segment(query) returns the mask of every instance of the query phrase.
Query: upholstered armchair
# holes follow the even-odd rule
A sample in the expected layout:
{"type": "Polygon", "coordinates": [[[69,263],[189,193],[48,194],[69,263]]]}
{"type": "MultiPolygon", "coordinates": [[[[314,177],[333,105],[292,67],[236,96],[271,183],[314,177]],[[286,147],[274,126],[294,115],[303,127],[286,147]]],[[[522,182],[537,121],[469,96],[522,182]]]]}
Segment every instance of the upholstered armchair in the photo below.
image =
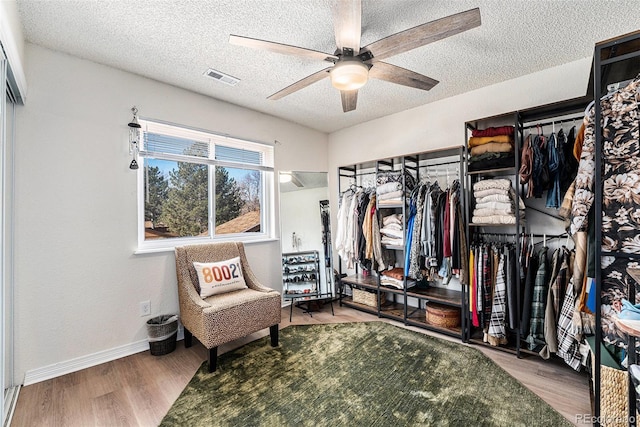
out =
{"type": "Polygon", "coordinates": [[[180,315],[184,330],[185,347],[191,347],[193,335],[209,350],[208,368],[210,373],[217,369],[217,347],[268,327],[270,327],[271,346],[278,346],[278,329],[281,318],[281,298],[278,292],[260,284],[248,264],[243,244],[238,242],[226,242],[200,245],[189,245],[175,248],[180,315]],[[244,279],[247,287],[235,290],[227,290],[236,287],[236,283],[213,283],[213,288],[218,288],[215,294],[208,296],[206,291],[215,277],[223,282],[225,277],[239,277],[244,279]],[[223,264],[230,260],[237,260],[227,266],[223,264]],[[218,268],[212,263],[219,263],[222,267],[218,268]]]}

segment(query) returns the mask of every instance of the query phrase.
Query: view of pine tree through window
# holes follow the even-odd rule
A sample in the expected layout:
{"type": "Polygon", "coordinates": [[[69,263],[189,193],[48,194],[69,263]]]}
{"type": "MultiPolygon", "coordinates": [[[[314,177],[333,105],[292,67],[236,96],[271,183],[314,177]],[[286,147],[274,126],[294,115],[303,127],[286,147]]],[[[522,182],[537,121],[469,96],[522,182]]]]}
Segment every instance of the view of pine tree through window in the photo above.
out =
{"type": "Polygon", "coordinates": [[[263,165],[263,152],[253,151],[228,145],[219,145],[163,134],[145,131],[143,135],[143,163],[142,172],[144,176],[144,240],[153,240],[190,237],[206,237],[242,233],[258,233],[263,231],[261,210],[263,206],[263,171],[250,167],[263,165]],[[239,164],[240,167],[231,167],[227,164],[239,164]],[[214,224],[214,230],[209,230],[210,223],[214,224]],[[178,159],[184,157],[184,162],[178,159]]]}

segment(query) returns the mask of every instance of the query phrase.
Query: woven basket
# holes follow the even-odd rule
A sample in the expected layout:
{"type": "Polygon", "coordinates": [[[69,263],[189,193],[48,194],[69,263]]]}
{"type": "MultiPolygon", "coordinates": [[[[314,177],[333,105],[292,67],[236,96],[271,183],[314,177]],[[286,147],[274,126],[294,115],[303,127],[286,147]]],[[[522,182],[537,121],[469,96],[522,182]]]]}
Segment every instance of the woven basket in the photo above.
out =
{"type": "Polygon", "coordinates": [[[150,349],[150,353],[155,356],[165,355],[175,350],[176,346],[178,323],[178,315],[162,315],[151,319],[146,322],[147,326],[148,338],[150,349]]]}
{"type": "MultiPolygon", "coordinates": [[[[600,425],[604,427],[607,426],[624,426],[628,425],[629,409],[627,398],[629,394],[629,381],[627,371],[610,367],[611,366],[600,365],[600,425]]],[[[596,367],[594,350],[590,351],[591,357],[591,374],[593,377],[593,371],[596,367]]]]}
{"type": "Polygon", "coordinates": [[[459,308],[430,302],[426,304],[426,318],[427,322],[433,325],[448,328],[460,327],[461,315],[460,308],[459,308]]]}
{"type": "MultiPolygon", "coordinates": [[[[378,294],[373,292],[369,292],[355,288],[352,291],[353,302],[358,303],[369,306],[376,307],[378,306],[378,294]]],[[[381,293],[381,304],[385,301],[386,297],[386,293],[381,293]]]]}
{"type": "Polygon", "coordinates": [[[623,426],[628,425],[627,421],[628,417],[628,376],[627,371],[621,370],[606,366],[601,365],[600,404],[600,426],[623,426]]]}

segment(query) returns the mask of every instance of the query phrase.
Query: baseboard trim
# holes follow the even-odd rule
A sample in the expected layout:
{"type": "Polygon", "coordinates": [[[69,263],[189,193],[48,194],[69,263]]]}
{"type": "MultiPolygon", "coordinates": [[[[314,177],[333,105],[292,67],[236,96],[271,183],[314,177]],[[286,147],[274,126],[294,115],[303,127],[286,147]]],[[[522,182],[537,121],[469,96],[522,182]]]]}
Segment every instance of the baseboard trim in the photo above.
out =
{"type": "MultiPolygon", "coordinates": [[[[148,340],[146,339],[125,345],[83,356],[58,363],[27,371],[25,374],[23,386],[26,386],[54,378],[84,369],[105,363],[124,357],[149,350],[148,340]]],[[[180,325],[177,336],[177,340],[182,340],[184,336],[182,325],[180,325]]]]}

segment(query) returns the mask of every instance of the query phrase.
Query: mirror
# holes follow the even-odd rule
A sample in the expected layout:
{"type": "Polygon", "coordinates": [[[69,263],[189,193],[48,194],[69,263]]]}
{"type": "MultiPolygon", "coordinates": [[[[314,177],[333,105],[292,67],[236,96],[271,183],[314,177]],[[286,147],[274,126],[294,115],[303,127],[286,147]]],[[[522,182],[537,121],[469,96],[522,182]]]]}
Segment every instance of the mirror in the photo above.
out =
{"type": "MultiPolygon", "coordinates": [[[[295,258],[297,253],[305,257],[311,256],[317,250],[318,262],[318,297],[327,298],[334,296],[333,272],[331,248],[331,236],[328,181],[327,172],[304,172],[296,171],[286,172],[280,171],[279,176],[280,197],[281,249],[284,258],[295,258]]],[[[314,269],[311,265],[303,267],[310,269],[307,273],[302,275],[285,274],[285,267],[283,263],[283,294],[287,288],[294,292],[304,292],[308,289],[312,292],[314,283],[303,283],[297,281],[300,275],[309,280],[314,280],[314,269]],[[296,282],[286,282],[295,278],[296,282]]]]}

